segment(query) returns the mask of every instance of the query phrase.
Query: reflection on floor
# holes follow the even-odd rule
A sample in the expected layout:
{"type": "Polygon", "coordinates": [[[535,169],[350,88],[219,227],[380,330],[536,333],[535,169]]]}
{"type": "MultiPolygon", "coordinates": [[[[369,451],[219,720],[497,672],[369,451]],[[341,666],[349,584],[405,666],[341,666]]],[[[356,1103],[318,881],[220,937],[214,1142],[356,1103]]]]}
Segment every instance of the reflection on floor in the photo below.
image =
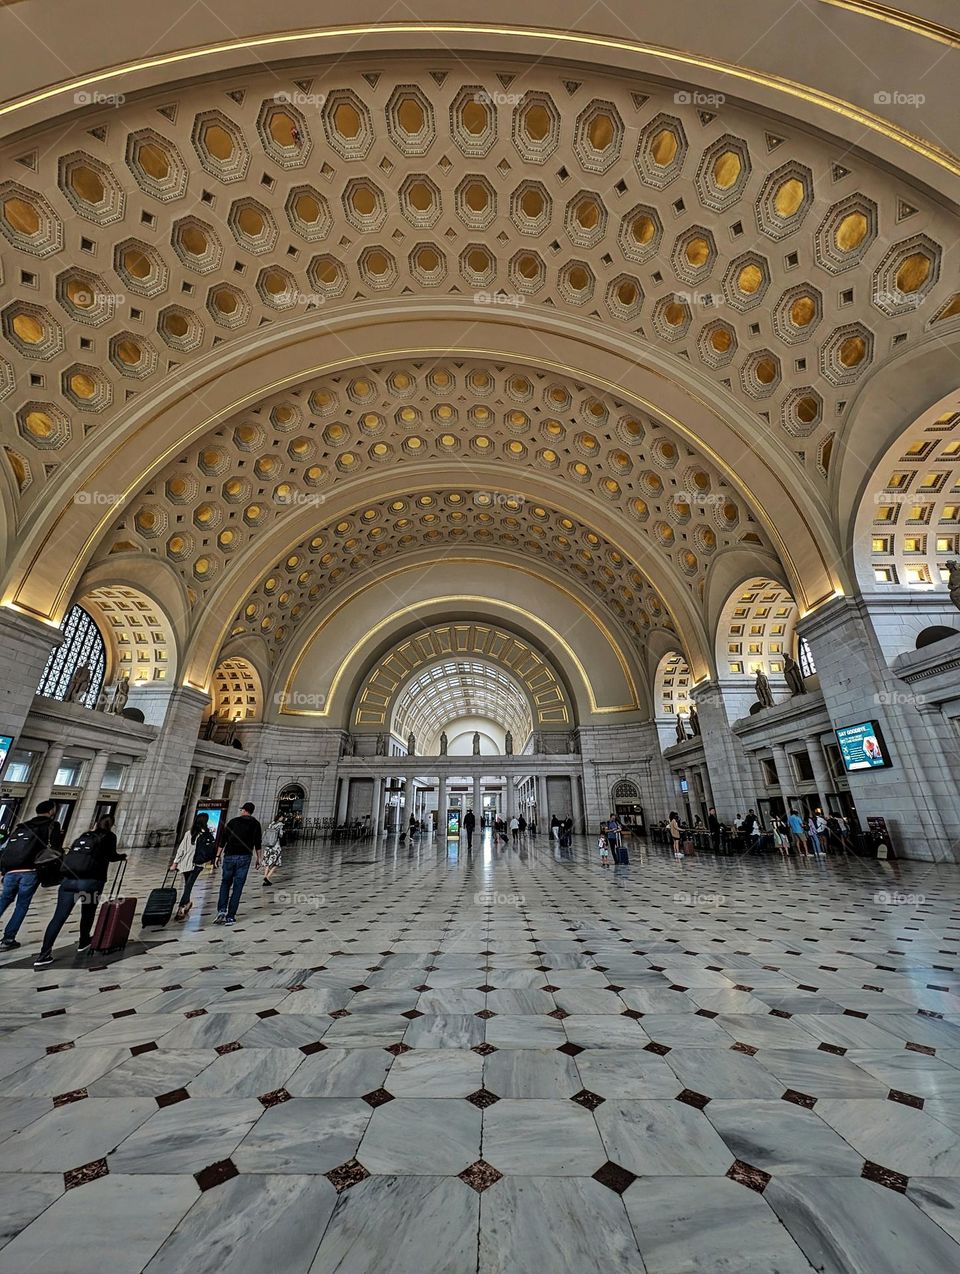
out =
{"type": "MultiPolygon", "coordinates": [[[[174,940],[106,967],[63,960],[38,974],[6,956],[0,970],[0,1270],[66,1274],[277,1271],[281,1274],[622,1271],[937,1272],[960,1268],[960,871],[917,864],[686,860],[633,850],[630,867],[602,869],[591,841],[561,855],[545,838],[516,850],[422,844],[291,849],[272,892],[251,875],[235,928],[212,926],[212,878],[202,877],[192,918],[155,936],[174,940]]],[[[22,932],[23,954],[32,954],[54,899],[41,892],[22,932]]],[[[141,903],[163,868],[146,856],[127,876],[141,903]]]]}

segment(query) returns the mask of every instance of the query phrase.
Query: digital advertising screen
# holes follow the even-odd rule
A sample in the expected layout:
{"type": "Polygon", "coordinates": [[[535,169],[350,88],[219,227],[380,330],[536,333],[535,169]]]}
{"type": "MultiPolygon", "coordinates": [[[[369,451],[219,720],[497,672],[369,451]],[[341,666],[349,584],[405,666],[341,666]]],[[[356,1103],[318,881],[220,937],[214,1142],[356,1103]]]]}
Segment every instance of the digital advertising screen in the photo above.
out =
{"type": "Polygon", "coordinates": [[[460,834],[461,814],[460,808],[447,810],[447,837],[459,839],[460,834]]]}
{"type": "Polygon", "coordinates": [[[0,774],[2,774],[8,755],[12,747],[13,741],[12,736],[0,735],[0,774]]]}
{"type": "Polygon", "coordinates": [[[206,813],[208,817],[207,827],[219,845],[221,824],[225,819],[227,808],[227,801],[207,799],[198,801],[196,809],[196,814],[206,813]]]}
{"type": "Polygon", "coordinates": [[[892,763],[877,721],[867,721],[837,728],[835,732],[846,772],[856,772],[890,767],[892,763]]]}

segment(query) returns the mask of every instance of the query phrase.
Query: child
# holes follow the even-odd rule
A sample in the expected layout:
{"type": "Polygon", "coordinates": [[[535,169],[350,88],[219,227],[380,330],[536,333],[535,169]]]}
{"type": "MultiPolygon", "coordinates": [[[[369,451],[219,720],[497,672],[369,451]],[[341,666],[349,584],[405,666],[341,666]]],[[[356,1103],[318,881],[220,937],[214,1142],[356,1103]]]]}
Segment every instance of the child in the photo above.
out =
{"type": "Polygon", "coordinates": [[[610,852],[608,842],[605,835],[601,835],[598,840],[598,848],[602,867],[609,867],[611,863],[610,852]]]}

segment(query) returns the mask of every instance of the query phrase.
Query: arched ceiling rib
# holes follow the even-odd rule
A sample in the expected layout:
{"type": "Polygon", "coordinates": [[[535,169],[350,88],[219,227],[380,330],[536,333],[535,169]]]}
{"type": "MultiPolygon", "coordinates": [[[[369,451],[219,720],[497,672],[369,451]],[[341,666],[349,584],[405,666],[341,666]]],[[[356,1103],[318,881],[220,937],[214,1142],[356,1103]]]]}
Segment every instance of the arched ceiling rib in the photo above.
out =
{"type": "Polygon", "coordinates": [[[97,434],[102,438],[138,398],[224,342],[245,341],[265,322],[288,320],[356,298],[451,294],[509,298],[589,316],[681,355],[745,407],[805,465],[812,484],[820,481],[852,390],[873,364],[929,331],[951,330],[958,317],[955,283],[941,267],[942,247],[956,236],[952,219],[907,182],[817,137],[728,102],[716,113],[678,102],[664,87],[547,64],[508,70],[516,92],[500,93],[502,64],[474,57],[468,75],[457,61],[406,62],[401,76],[361,61],[323,78],[323,104],[295,104],[315,91],[270,73],[182,87],[82,115],[48,135],[20,138],[6,150],[0,221],[18,294],[2,315],[0,386],[13,411],[5,461],[15,500],[24,513],[97,434]]]}

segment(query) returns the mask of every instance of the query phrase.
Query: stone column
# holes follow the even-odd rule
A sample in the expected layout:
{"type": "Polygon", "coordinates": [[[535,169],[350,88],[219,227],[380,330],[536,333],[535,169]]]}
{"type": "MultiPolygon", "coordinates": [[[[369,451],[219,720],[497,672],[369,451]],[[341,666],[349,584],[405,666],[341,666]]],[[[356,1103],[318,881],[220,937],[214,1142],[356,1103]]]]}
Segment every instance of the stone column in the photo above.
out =
{"type": "Polygon", "coordinates": [[[380,834],[383,815],[383,795],[384,779],[379,776],[373,776],[373,782],[371,820],[374,840],[376,841],[380,834]]]}
{"type": "Polygon", "coordinates": [[[807,739],[806,744],[818,792],[820,806],[825,816],[828,812],[827,794],[830,789],[830,782],[820,737],[818,735],[807,739]]]}
{"type": "Polygon", "coordinates": [[[737,812],[742,812],[749,800],[749,778],[746,758],[740,741],[731,729],[722,693],[712,682],[704,682],[692,690],[691,698],[696,705],[701,729],[701,739],[715,805],[720,821],[732,822],[737,812]]]}
{"type": "Polygon", "coordinates": [[[445,840],[446,836],[446,813],[447,791],[447,780],[446,775],[441,774],[438,778],[438,806],[437,829],[438,839],[445,840]]]}
{"type": "Polygon", "coordinates": [[[785,747],[782,743],[774,742],[771,745],[774,756],[781,797],[784,802],[788,815],[792,807],[796,807],[798,812],[802,812],[797,792],[791,763],[785,747]]]}
{"type": "Polygon", "coordinates": [[[575,773],[570,776],[573,825],[574,832],[578,834],[584,832],[583,803],[581,778],[579,774],[575,773]]]}
{"type": "Polygon", "coordinates": [[[50,797],[58,770],[61,766],[66,744],[54,742],[50,744],[44,756],[28,798],[24,804],[27,811],[27,816],[32,816],[33,808],[36,804],[50,797]]]}
{"type": "Polygon", "coordinates": [[[62,643],[62,634],[58,628],[22,614],[10,607],[0,607],[0,734],[10,736],[16,741],[22,730],[50,653],[62,643]]]}
{"type": "Polygon", "coordinates": [[[83,792],[78,802],[73,821],[72,828],[77,836],[89,829],[96,807],[102,782],[109,758],[109,751],[103,750],[97,752],[89,764],[83,792]]]}
{"type": "Polygon", "coordinates": [[[348,810],[350,783],[350,777],[346,774],[340,774],[340,790],[337,808],[335,812],[336,825],[341,825],[346,821],[348,810]]]}
{"type": "Polygon", "coordinates": [[[479,772],[473,777],[473,811],[479,825],[482,813],[482,791],[481,776],[479,772]]]}
{"type": "Polygon", "coordinates": [[[536,775],[537,798],[537,815],[538,833],[543,832],[549,825],[549,812],[547,808],[547,782],[545,774],[541,773],[536,775]]]}
{"type": "Polygon", "coordinates": [[[508,773],[504,775],[506,808],[505,811],[505,818],[508,825],[515,812],[515,798],[516,794],[512,774],[508,773]]]}
{"type": "Polygon", "coordinates": [[[860,598],[836,597],[802,619],[797,630],[810,643],[825,704],[835,726],[878,721],[892,762],[891,768],[858,770],[848,774],[849,787],[862,824],[871,815],[886,818],[896,852],[911,857],[937,861],[957,861],[960,856],[960,806],[955,773],[956,742],[950,738],[950,726],[936,708],[927,709],[922,699],[890,671],[864,603],[860,598]]]}
{"type": "Polygon", "coordinates": [[[209,704],[209,695],[194,688],[180,686],[169,691],[163,724],[157,737],[151,744],[141,769],[141,785],[126,808],[123,830],[126,843],[132,847],[145,844],[147,832],[157,828],[176,826],[182,805],[197,743],[198,731],[203,715],[209,704]]]}

